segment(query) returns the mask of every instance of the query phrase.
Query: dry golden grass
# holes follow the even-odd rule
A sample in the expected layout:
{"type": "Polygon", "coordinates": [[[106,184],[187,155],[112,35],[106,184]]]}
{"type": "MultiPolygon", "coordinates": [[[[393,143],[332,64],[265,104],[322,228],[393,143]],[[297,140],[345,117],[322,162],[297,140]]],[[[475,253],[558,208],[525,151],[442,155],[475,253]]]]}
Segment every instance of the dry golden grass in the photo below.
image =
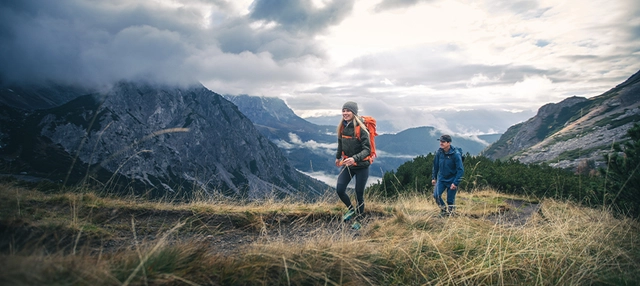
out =
{"type": "Polygon", "coordinates": [[[360,230],[356,231],[340,221],[344,208],[332,194],[314,203],[305,203],[288,200],[267,200],[259,202],[235,202],[220,198],[203,198],[193,203],[152,202],[134,198],[107,198],[85,191],[56,194],[46,194],[10,184],[0,184],[0,224],[3,230],[0,240],[0,264],[4,266],[0,279],[1,285],[410,285],[590,285],[632,285],[640,283],[640,224],[635,220],[614,216],[606,210],[585,208],[566,202],[513,197],[490,190],[458,193],[459,216],[441,219],[431,197],[424,194],[407,194],[393,200],[367,196],[367,215],[360,230]],[[525,210],[508,204],[509,199],[541,204],[523,224],[508,224],[507,214],[525,210]]]}

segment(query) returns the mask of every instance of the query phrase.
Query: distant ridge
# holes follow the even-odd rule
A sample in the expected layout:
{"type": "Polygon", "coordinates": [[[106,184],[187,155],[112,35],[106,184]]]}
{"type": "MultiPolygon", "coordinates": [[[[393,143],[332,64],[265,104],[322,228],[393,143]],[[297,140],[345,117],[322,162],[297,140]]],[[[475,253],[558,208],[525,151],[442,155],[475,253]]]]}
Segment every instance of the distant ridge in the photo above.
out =
{"type": "Polygon", "coordinates": [[[500,139],[488,147],[482,154],[493,159],[515,159],[525,163],[547,163],[552,166],[564,168],[576,168],[581,165],[595,167],[603,164],[603,157],[611,148],[612,143],[628,140],[625,136],[634,123],[640,122],[640,73],[639,71],[622,83],[601,95],[590,98],[576,97],[570,97],[558,103],[552,103],[542,106],[536,115],[525,122],[512,126],[502,135],[500,139]]]}
{"type": "Polygon", "coordinates": [[[224,95],[224,97],[236,105],[243,114],[247,116],[262,133],[270,139],[289,139],[289,133],[294,132],[302,141],[314,140],[320,142],[335,141],[335,135],[329,135],[328,133],[335,132],[335,126],[316,125],[305,120],[295,114],[282,99],[270,97],[263,97],[244,95],[224,95]]]}
{"type": "Polygon", "coordinates": [[[3,105],[24,110],[46,109],[58,106],[68,102],[80,96],[90,94],[96,93],[96,89],[93,89],[79,86],[50,83],[48,84],[24,85],[15,84],[0,86],[0,105],[3,105]]]}

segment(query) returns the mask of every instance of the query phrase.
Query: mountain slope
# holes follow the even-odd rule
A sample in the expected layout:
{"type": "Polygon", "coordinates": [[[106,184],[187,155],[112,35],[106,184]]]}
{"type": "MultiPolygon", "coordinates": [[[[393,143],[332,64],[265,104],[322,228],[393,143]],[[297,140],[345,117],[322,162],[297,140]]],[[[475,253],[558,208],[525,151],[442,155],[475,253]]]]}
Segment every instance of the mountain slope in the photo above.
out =
{"type": "Polygon", "coordinates": [[[337,175],[339,171],[335,166],[335,151],[337,147],[337,141],[335,133],[335,126],[326,126],[313,124],[297,116],[282,99],[275,98],[241,95],[236,96],[230,95],[224,95],[227,99],[237,105],[239,110],[249,118],[260,132],[284,151],[288,159],[296,169],[306,172],[322,172],[337,175]]]}
{"type": "MultiPolygon", "coordinates": [[[[442,134],[441,132],[432,127],[417,127],[405,130],[396,134],[384,134],[377,137],[376,142],[380,149],[388,153],[399,154],[405,154],[424,155],[435,152],[439,148],[439,144],[437,140],[442,134]]],[[[473,155],[477,155],[486,147],[488,143],[483,143],[477,140],[467,137],[452,135],[452,145],[462,148],[464,152],[473,155]]],[[[495,137],[490,136],[484,136],[483,138],[490,140],[495,137]]]]}
{"type": "Polygon", "coordinates": [[[287,105],[282,99],[276,98],[241,95],[236,96],[230,95],[224,95],[225,98],[237,105],[240,111],[249,118],[260,131],[264,135],[271,139],[289,139],[290,133],[294,133],[303,141],[313,140],[321,142],[335,141],[335,135],[328,135],[332,132],[335,133],[335,126],[322,126],[311,123],[297,116],[287,105]]]}
{"type": "Polygon", "coordinates": [[[69,85],[65,85],[50,83],[51,84],[29,85],[3,85],[0,89],[0,105],[4,105],[15,108],[25,110],[46,109],[58,106],[76,98],[79,96],[95,93],[95,90],[89,88],[69,85]]]}
{"type": "Polygon", "coordinates": [[[581,164],[590,164],[599,165],[603,163],[603,155],[610,150],[612,142],[624,141],[628,129],[635,123],[640,122],[640,71],[621,84],[602,94],[593,98],[571,97],[555,104],[551,103],[541,107],[536,115],[527,121],[513,126],[507,130],[499,140],[488,147],[482,154],[493,159],[516,159],[526,163],[548,163],[553,166],[565,168],[574,168],[581,164]]]}
{"type": "Polygon", "coordinates": [[[259,133],[250,121],[233,104],[202,86],[185,88],[126,82],[121,82],[107,92],[79,97],[59,107],[27,113],[4,106],[0,111],[0,163],[5,171],[35,174],[58,180],[80,181],[87,176],[104,184],[119,183],[126,186],[132,181],[136,188],[150,189],[157,194],[201,190],[208,193],[220,192],[251,198],[285,194],[317,194],[324,190],[324,185],[296,171],[277,146],[259,133]]]}

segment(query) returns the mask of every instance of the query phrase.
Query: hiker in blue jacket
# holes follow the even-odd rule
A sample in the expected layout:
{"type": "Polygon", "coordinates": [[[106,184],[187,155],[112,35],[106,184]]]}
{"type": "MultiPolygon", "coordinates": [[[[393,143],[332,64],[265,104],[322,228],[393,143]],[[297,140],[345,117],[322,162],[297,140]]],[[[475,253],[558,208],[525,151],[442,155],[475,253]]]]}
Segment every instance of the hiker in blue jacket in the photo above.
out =
{"type": "Polygon", "coordinates": [[[456,150],[457,149],[450,144],[452,140],[450,135],[443,135],[438,139],[440,142],[440,147],[436,152],[434,159],[432,171],[432,185],[435,185],[433,195],[437,204],[441,210],[440,216],[449,216],[455,213],[455,198],[459,184],[464,174],[464,169],[462,159],[462,154],[456,150]],[[442,194],[447,190],[447,205],[442,198],[442,194]]]}
{"type": "MultiPolygon", "coordinates": [[[[338,195],[341,200],[348,208],[347,212],[343,217],[343,221],[348,221],[355,215],[361,216],[364,212],[364,191],[369,175],[369,170],[370,162],[366,157],[370,155],[371,149],[369,132],[363,122],[358,116],[358,106],[356,102],[349,101],[344,104],[342,110],[342,119],[337,127],[338,139],[338,146],[335,158],[335,165],[342,168],[338,177],[336,189],[338,195]],[[347,186],[353,177],[355,177],[355,190],[357,207],[353,206],[349,197],[346,193],[347,186]],[[356,125],[360,126],[360,138],[358,139],[356,135],[356,125]]],[[[360,224],[356,221],[352,227],[356,229],[360,229],[360,224]]]]}

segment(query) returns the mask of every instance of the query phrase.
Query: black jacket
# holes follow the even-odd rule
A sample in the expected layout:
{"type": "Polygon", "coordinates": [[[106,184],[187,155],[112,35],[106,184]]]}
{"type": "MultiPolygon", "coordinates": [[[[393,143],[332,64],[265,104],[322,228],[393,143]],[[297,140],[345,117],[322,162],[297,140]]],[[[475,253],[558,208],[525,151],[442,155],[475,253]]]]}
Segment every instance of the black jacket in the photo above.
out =
{"type": "Polygon", "coordinates": [[[343,152],[345,156],[354,158],[356,165],[349,168],[365,168],[370,166],[369,160],[364,160],[371,152],[369,133],[364,130],[367,126],[360,126],[361,129],[360,134],[360,140],[357,139],[355,133],[354,122],[352,121],[347,124],[343,129],[341,135],[338,139],[338,147],[336,157],[338,159],[342,158],[343,152]]]}

